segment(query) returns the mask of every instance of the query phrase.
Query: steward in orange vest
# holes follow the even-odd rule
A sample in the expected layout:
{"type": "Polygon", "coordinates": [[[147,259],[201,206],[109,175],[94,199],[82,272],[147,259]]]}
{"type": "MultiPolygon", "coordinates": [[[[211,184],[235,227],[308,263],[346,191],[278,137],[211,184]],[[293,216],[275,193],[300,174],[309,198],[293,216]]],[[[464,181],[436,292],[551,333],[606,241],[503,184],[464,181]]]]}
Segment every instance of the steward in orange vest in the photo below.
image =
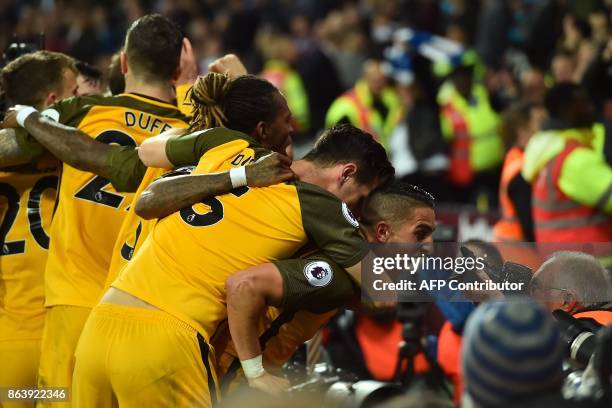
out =
{"type": "Polygon", "coordinates": [[[494,229],[494,241],[503,242],[534,241],[533,228],[533,220],[531,212],[531,186],[521,175],[524,159],[524,150],[531,137],[540,130],[546,114],[544,108],[541,104],[529,101],[515,103],[503,113],[500,131],[507,145],[512,146],[506,154],[502,170],[499,193],[499,198],[501,217],[494,229]]]}
{"type": "Polygon", "coordinates": [[[606,162],[603,154],[594,147],[593,142],[595,138],[592,129],[594,121],[593,106],[584,88],[574,84],[557,84],[546,96],[546,106],[551,118],[562,124],[554,129],[538,133],[528,143],[525,153],[525,160],[522,172],[524,178],[532,184],[533,192],[533,213],[536,242],[612,242],[612,169],[606,162]]]}
{"type": "Polygon", "coordinates": [[[525,241],[525,234],[517,216],[517,212],[511,198],[508,193],[508,188],[511,182],[515,177],[519,176],[522,168],[524,153],[519,147],[515,146],[510,149],[507,154],[504,163],[501,176],[499,197],[500,203],[501,217],[494,227],[494,231],[495,241],[525,241]]]}

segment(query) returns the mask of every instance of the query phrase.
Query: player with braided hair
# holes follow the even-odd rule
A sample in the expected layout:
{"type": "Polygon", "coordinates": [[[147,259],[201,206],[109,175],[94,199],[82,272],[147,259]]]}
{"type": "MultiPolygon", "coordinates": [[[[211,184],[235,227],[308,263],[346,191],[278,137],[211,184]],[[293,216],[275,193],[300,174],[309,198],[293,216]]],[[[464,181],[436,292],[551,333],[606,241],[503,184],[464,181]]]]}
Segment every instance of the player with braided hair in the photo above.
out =
{"type": "Polygon", "coordinates": [[[136,194],[137,204],[128,212],[116,241],[106,282],[106,288],[114,281],[118,273],[138,250],[150,231],[154,219],[161,218],[210,196],[213,191],[218,195],[231,190],[233,183],[226,176],[221,184],[210,179],[213,172],[224,171],[251,163],[255,152],[250,146],[251,142],[261,143],[262,147],[281,153],[264,158],[261,162],[244,167],[245,176],[250,187],[259,187],[292,178],[293,174],[289,168],[292,160],[284,155],[291,144],[291,115],[284,98],[272,84],[247,73],[237,56],[229,54],[213,63],[210,68],[220,72],[211,72],[198,78],[187,95],[191,109],[192,118],[188,132],[169,132],[144,140],[138,151],[139,158],[149,167],[136,194]],[[200,174],[189,174],[198,161],[207,163],[205,171],[200,174]],[[161,178],[167,168],[181,168],[161,178]]]}

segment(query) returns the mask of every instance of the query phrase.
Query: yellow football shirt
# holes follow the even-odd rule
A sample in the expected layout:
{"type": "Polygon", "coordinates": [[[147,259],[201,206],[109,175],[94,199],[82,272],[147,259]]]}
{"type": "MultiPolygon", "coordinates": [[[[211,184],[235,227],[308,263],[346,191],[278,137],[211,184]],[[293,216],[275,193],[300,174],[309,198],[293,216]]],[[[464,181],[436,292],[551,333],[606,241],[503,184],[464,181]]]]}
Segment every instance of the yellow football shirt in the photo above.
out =
{"type": "MultiPolygon", "coordinates": [[[[166,154],[171,163],[177,168],[169,173],[166,169],[154,168],[148,168],[138,189],[134,195],[134,204],[145,189],[154,181],[163,176],[189,174],[198,163],[204,153],[226,140],[230,142],[237,138],[243,137],[237,132],[223,128],[212,128],[170,138],[166,147],[166,154]],[[208,143],[209,139],[213,143],[208,143]]],[[[129,261],[149,234],[156,220],[144,220],[135,213],[134,206],[131,206],[122,224],[114,247],[105,287],[109,287],[116,278],[119,272],[129,261]]]]}
{"type": "Polygon", "coordinates": [[[49,244],[49,232],[58,181],[57,172],[43,171],[45,172],[19,173],[0,172],[0,340],[17,340],[40,339],[44,322],[44,274],[49,244]]]}
{"type": "MultiPolygon", "coordinates": [[[[353,221],[346,218],[343,203],[329,192],[308,183],[293,182],[262,188],[239,188],[228,194],[211,198],[157,221],[139,250],[121,272],[112,286],[132,294],[186,322],[197,330],[208,340],[220,322],[226,317],[224,280],[234,272],[257,264],[290,257],[311,241],[341,265],[352,266],[362,259],[367,249],[353,221]]],[[[237,131],[237,140],[223,140],[204,154],[194,172],[196,174],[225,170],[231,167],[243,165],[268,153],[258,143],[237,131]]]]}
{"type": "Polygon", "coordinates": [[[130,206],[133,193],[119,193],[117,189],[134,192],[137,187],[126,187],[123,173],[139,173],[132,169],[143,170],[135,182],[139,183],[144,172],[144,165],[133,158],[138,155],[134,148],[147,138],[161,133],[171,128],[183,128],[188,126],[186,117],[174,106],[159,100],[135,94],[123,94],[115,96],[93,96],[70,98],[52,106],[59,114],[59,122],[79,129],[101,142],[123,146],[124,156],[116,155],[109,165],[117,175],[117,181],[110,181],[94,174],[78,170],[66,164],[62,164],[57,204],[50,230],[51,240],[47,262],[45,288],[46,306],[65,305],[92,307],[100,295],[109,269],[112,251],[120,226],[130,206]]]}

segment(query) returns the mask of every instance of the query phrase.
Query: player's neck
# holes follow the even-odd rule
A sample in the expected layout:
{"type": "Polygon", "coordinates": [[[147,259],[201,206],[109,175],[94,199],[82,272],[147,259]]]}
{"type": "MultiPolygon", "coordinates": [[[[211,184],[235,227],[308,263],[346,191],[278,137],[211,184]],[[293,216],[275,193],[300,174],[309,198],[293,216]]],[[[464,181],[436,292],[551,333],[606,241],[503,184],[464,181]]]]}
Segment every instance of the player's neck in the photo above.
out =
{"type": "Polygon", "coordinates": [[[297,160],[292,163],[291,168],[296,175],[299,180],[309,183],[317,185],[323,188],[327,188],[327,185],[332,182],[333,178],[330,174],[326,174],[325,169],[318,168],[313,162],[306,160],[297,160]]]}
{"type": "Polygon", "coordinates": [[[174,90],[170,84],[166,84],[144,83],[126,75],[125,79],[126,83],[125,89],[125,93],[136,93],[172,103],[175,97],[174,90]]]}

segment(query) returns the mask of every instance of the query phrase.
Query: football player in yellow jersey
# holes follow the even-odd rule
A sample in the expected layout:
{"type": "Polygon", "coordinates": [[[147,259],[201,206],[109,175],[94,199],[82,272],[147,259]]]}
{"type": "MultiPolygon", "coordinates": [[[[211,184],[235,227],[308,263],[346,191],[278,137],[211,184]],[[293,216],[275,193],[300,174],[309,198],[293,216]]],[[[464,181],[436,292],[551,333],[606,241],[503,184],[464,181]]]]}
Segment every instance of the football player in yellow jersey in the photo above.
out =
{"type": "MultiPolygon", "coordinates": [[[[188,120],[172,103],[174,96],[172,82],[178,73],[183,38],[178,28],[166,18],[159,15],[149,15],[139,19],[128,29],[121,65],[126,81],[126,94],[108,97],[94,96],[74,98],[53,105],[58,122],[75,126],[91,136],[85,141],[81,138],[64,138],[52,133],[37,136],[37,141],[63,162],[57,205],[50,231],[52,237],[47,264],[45,288],[47,312],[43,336],[39,380],[39,386],[70,386],[73,366],[73,354],[83,325],[93,304],[97,301],[104,284],[116,235],[132,198],[132,194],[120,194],[119,191],[135,191],[134,185],[125,185],[126,174],[134,176],[129,180],[137,186],[146,168],[138,161],[131,160],[137,153],[135,147],[145,139],[171,128],[185,128],[188,120]],[[91,137],[102,143],[91,144],[91,137]],[[111,146],[107,144],[117,144],[124,147],[111,146]]],[[[28,160],[45,149],[30,138],[21,138],[20,150],[0,157],[0,163],[28,160]]]]}
{"type": "MultiPolygon", "coordinates": [[[[0,387],[31,388],[36,386],[41,340],[44,322],[44,274],[49,238],[48,234],[55,198],[58,162],[46,160],[32,165],[20,166],[12,170],[0,169],[0,287],[0,362],[0,387]]],[[[77,86],[76,77],[77,72],[72,58],[56,52],[39,51],[24,55],[7,64],[0,73],[1,86],[9,103],[19,103],[32,105],[42,110],[54,102],[74,95],[77,86]]],[[[34,407],[34,402],[4,403],[6,407],[34,407]]]]}
{"type": "MultiPolygon", "coordinates": [[[[225,88],[223,109],[216,112],[217,117],[223,116],[227,127],[245,132],[272,150],[284,151],[290,140],[290,134],[293,130],[290,124],[291,115],[281,94],[269,82],[253,76],[245,75],[246,71],[237,58],[231,54],[212,63],[210,68],[216,71],[228,72],[228,74],[211,73],[198,78],[189,97],[193,100],[193,119],[189,130],[196,132],[189,135],[183,135],[170,138],[171,134],[166,134],[147,140],[139,150],[139,155],[145,164],[173,168],[197,164],[203,154],[213,146],[207,140],[216,141],[214,135],[222,135],[224,131],[214,130],[200,131],[219,125],[214,113],[205,106],[220,92],[220,84],[219,80],[223,79],[225,88]],[[163,161],[152,160],[146,153],[153,152],[154,157],[160,150],[162,154],[163,161]]],[[[148,214],[147,204],[150,193],[144,195],[135,208],[144,219],[139,218],[132,207],[127,215],[116,242],[107,281],[109,285],[120,270],[128,261],[147,235],[153,223],[145,220],[161,217],[208,197],[212,191],[201,178],[173,178],[171,190],[160,192],[165,202],[166,212],[162,214],[148,214]],[[196,194],[192,194],[194,188],[198,190],[196,194]]],[[[276,176],[276,182],[288,179],[293,175],[288,168],[275,167],[275,160],[281,160],[281,155],[268,159],[269,176],[276,176]]],[[[143,189],[162,174],[164,170],[149,168],[136,194],[139,198],[143,189]]],[[[255,172],[252,176],[248,175],[247,180],[257,181],[255,172]]],[[[290,164],[288,158],[277,164],[290,164]]],[[[155,182],[157,187],[164,186],[164,182],[155,182]]],[[[247,167],[247,171],[254,172],[258,169],[247,167]]],[[[268,177],[266,186],[275,180],[268,177]]],[[[254,184],[250,186],[262,186],[261,182],[254,184]]],[[[251,160],[246,159],[240,162],[245,164],[251,160]]],[[[201,175],[205,179],[210,175],[201,175]]]]}
{"type": "MultiPolygon", "coordinates": [[[[241,189],[184,209],[157,222],[137,253],[122,271],[87,323],[77,350],[74,388],[77,404],[105,406],[115,400],[126,406],[158,401],[180,405],[209,406],[216,397],[215,377],[210,362],[215,359],[209,353],[208,340],[224,316],[224,279],[243,265],[252,265],[264,260],[286,258],[310,243],[328,251],[332,257],[357,274],[358,264],[366,249],[351,220],[348,208],[332,192],[354,204],[380,183],[386,182],[394,174],[383,150],[370,136],[351,126],[341,126],[328,131],[308,159],[293,163],[293,170],[306,181],[311,181],[327,189],[300,182],[257,189],[241,189]],[[126,356],[120,360],[107,354],[116,352],[126,356]]],[[[243,133],[236,131],[217,136],[219,146],[209,150],[201,159],[195,174],[236,166],[266,153],[259,142],[243,133]]],[[[216,109],[213,102],[224,98],[212,97],[206,109],[216,109]]],[[[263,127],[266,136],[271,137],[273,125],[263,127]]],[[[223,83],[209,91],[225,93],[223,83]]],[[[218,112],[207,112],[219,118],[218,112]]],[[[285,100],[276,98],[277,104],[285,100]]]]}
{"type": "MultiPolygon", "coordinates": [[[[340,266],[324,254],[312,254],[303,259],[283,260],[256,266],[234,274],[226,280],[228,319],[232,342],[225,350],[219,350],[219,368],[224,388],[233,380],[240,365],[234,357],[238,356],[242,362],[262,358],[261,343],[265,346],[263,357],[268,368],[276,372],[291,356],[299,345],[311,338],[335,313],[328,313],[359,298],[359,289],[340,266]]],[[[434,199],[429,193],[415,186],[398,182],[385,189],[377,191],[368,198],[363,210],[361,220],[361,231],[370,243],[433,243],[432,234],[435,228],[434,199]]],[[[247,378],[251,386],[273,394],[286,389],[286,381],[261,370],[259,377],[247,378]]],[[[212,343],[220,349],[227,340],[221,337],[212,343]]]]}

